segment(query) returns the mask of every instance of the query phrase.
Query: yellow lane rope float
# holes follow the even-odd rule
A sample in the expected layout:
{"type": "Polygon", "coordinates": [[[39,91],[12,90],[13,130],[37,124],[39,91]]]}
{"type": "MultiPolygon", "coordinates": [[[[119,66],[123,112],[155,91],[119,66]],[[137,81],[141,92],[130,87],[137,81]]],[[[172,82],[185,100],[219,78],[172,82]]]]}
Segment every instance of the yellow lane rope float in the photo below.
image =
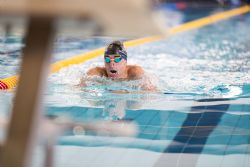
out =
{"type": "MultiPolygon", "coordinates": [[[[222,12],[189,22],[183,24],[175,27],[169,30],[168,30],[167,34],[170,36],[180,32],[183,32],[203,27],[210,24],[236,16],[250,12],[250,6],[248,5],[247,5],[242,7],[223,12],[222,12]]],[[[88,52],[84,54],[78,55],[71,58],[56,62],[56,63],[52,64],[51,70],[51,74],[57,72],[61,69],[67,67],[71,65],[78,64],[82,63],[86,61],[97,57],[103,55],[104,51],[104,48],[101,48],[88,52]]],[[[158,41],[167,37],[163,36],[150,36],[152,37],[147,37],[129,41],[124,42],[125,47],[130,47],[139,45],[150,42],[158,41]]],[[[18,81],[18,76],[12,76],[4,79],[0,79],[0,90],[6,89],[10,89],[16,86],[16,85],[18,81]]]]}

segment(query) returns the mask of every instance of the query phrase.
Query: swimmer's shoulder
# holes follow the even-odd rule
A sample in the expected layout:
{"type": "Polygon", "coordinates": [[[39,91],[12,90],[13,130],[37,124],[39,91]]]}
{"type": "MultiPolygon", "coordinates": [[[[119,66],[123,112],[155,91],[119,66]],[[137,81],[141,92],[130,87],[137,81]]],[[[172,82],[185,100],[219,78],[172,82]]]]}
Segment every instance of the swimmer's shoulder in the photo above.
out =
{"type": "Polygon", "coordinates": [[[128,65],[128,78],[131,79],[135,80],[137,79],[141,79],[143,77],[144,73],[144,71],[142,67],[137,65],[128,65]]]}
{"type": "Polygon", "coordinates": [[[92,68],[87,71],[87,75],[90,76],[98,76],[103,77],[103,76],[107,77],[107,73],[104,67],[95,67],[93,68],[92,68]]]}

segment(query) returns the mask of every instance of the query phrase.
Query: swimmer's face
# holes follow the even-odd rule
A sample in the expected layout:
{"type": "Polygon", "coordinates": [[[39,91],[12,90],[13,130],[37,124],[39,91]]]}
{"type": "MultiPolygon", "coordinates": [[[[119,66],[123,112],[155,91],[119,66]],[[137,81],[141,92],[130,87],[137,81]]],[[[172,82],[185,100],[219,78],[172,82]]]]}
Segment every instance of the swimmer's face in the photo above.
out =
{"type": "Polygon", "coordinates": [[[117,79],[126,78],[126,71],[127,61],[124,59],[119,55],[109,55],[104,57],[105,65],[106,70],[109,78],[117,79]]]}

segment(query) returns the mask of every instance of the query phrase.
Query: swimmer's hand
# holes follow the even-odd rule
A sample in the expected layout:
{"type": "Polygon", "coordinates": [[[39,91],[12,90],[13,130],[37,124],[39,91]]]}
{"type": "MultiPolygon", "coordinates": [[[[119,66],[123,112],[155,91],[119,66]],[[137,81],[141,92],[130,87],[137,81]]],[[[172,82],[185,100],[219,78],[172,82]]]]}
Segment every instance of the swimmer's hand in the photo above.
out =
{"type": "Polygon", "coordinates": [[[158,86],[157,86],[159,82],[158,78],[156,76],[147,74],[148,75],[144,75],[142,79],[141,89],[145,91],[155,92],[159,91],[158,86]]]}
{"type": "Polygon", "coordinates": [[[142,90],[146,91],[155,92],[158,90],[156,86],[154,85],[149,84],[145,84],[142,86],[142,90]]]}
{"type": "Polygon", "coordinates": [[[87,86],[86,82],[87,81],[82,78],[80,81],[80,83],[76,86],[85,87],[87,86]]]}

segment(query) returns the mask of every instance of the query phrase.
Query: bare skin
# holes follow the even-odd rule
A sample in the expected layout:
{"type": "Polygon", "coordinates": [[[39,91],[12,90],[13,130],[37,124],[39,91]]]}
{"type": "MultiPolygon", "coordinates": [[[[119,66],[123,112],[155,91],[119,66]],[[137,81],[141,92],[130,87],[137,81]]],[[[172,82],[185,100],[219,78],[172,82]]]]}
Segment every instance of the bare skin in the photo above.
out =
{"type": "MultiPolygon", "coordinates": [[[[103,67],[95,67],[88,70],[87,73],[88,76],[96,76],[109,78],[115,81],[121,81],[128,80],[126,81],[142,79],[143,75],[144,75],[144,71],[142,67],[135,65],[127,65],[127,61],[124,59],[123,59],[119,62],[115,62],[114,60],[117,55],[109,55],[111,61],[109,63],[105,62],[104,61],[105,66],[103,67]]],[[[156,90],[156,87],[152,85],[146,85],[142,87],[146,89],[144,90],[151,90],[149,91],[156,90]]],[[[80,86],[86,86],[85,81],[83,80],[81,80],[80,86]]]]}
{"type": "MultiPolygon", "coordinates": [[[[141,79],[144,74],[144,70],[139,66],[133,65],[127,65],[125,74],[123,75],[122,76],[122,77],[116,79],[134,80],[141,79]]],[[[97,76],[111,78],[108,75],[107,71],[106,71],[105,67],[96,67],[91,69],[90,68],[87,72],[87,75],[90,76],[97,76]]]]}

